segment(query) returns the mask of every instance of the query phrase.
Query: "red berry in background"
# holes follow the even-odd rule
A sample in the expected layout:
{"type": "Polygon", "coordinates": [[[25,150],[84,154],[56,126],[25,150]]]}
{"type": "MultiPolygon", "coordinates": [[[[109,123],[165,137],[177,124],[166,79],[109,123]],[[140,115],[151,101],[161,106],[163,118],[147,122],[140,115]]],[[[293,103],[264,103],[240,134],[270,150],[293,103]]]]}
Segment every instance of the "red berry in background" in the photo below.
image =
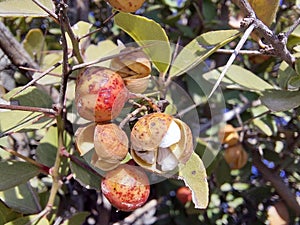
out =
{"type": "Polygon", "coordinates": [[[86,68],[79,74],[76,82],[75,99],[75,104],[78,112],[80,116],[87,120],[91,121],[100,122],[109,121],[117,117],[123,109],[124,105],[128,98],[128,91],[120,75],[117,73],[107,68],[99,67],[95,66],[86,68]]]}
{"type": "Polygon", "coordinates": [[[150,189],[149,180],[146,174],[143,170],[138,167],[125,164],[122,164],[115,169],[108,172],[101,182],[101,188],[102,192],[112,205],[118,209],[124,211],[132,211],[142,206],[146,202],[148,198],[150,193],[150,189]]]}
{"type": "Polygon", "coordinates": [[[178,188],[176,194],[177,199],[183,204],[185,205],[187,202],[191,202],[192,200],[192,194],[191,190],[187,187],[183,186],[183,187],[178,188]]]}

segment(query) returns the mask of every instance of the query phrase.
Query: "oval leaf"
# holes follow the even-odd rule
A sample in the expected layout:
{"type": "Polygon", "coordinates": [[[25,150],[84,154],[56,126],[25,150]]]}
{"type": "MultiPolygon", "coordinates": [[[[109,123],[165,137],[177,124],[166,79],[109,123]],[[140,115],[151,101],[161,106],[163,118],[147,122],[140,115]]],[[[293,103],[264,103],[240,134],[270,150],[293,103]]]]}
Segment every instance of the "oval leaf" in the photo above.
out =
{"type": "Polygon", "coordinates": [[[88,212],[79,212],[74,215],[69,219],[65,220],[62,225],[82,225],[85,221],[85,219],[91,214],[88,212]]]}
{"type": "Polygon", "coordinates": [[[179,179],[183,180],[186,186],[187,186],[191,189],[192,193],[192,200],[195,204],[195,208],[203,209],[207,207],[209,200],[209,191],[207,179],[206,170],[202,161],[198,155],[194,152],[186,163],[187,164],[179,164],[179,179]]]}
{"type": "MultiPolygon", "coordinates": [[[[75,179],[83,186],[86,188],[91,189],[99,190],[101,181],[101,177],[93,172],[81,166],[76,164],[71,161],[70,166],[71,169],[75,179]]],[[[78,158],[82,163],[86,165],[84,160],[78,158]]]]}
{"type": "Polygon", "coordinates": [[[46,93],[35,87],[29,87],[16,95],[15,95],[18,91],[22,89],[22,87],[19,87],[12,90],[2,97],[6,100],[17,101],[19,105],[26,106],[39,107],[48,108],[52,108],[52,104],[53,102],[50,96],[46,93]]]}
{"type": "Polygon", "coordinates": [[[9,207],[13,209],[18,212],[20,212],[26,214],[32,214],[41,211],[41,207],[38,201],[37,202],[38,197],[36,192],[35,191],[30,185],[29,183],[25,183],[10,189],[0,192],[0,199],[9,207]]]}
{"type": "Polygon", "coordinates": [[[0,179],[0,191],[6,190],[13,187],[25,182],[32,178],[40,173],[40,172],[39,168],[26,162],[17,161],[15,162],[0,162],[0,171],[6,171],[1,174],[0,179]]]}
{"type": "Polygon", "coordinates": [[[239,36],[240,32],[237,30],[221,30],[219,31],[213,31],[205,33],[199,36],[193,40],[187,45],[183,48],[176,58],[171,68],[170,72],[170,76],[178,76],[193,68],[212,54],[218,49],[230,42],[239,36]]]}
{"type": "MultiPolygon", "coordinates": [[[[273,89],[273,86],[268,83],[250,71],[245,69],[242,67],[235,65],[231,65],[220,85],[224,85],[228,88],[240,89],[250,91],[256,91],[260,92],[263,91],[267,89],[273,89]]],[[[223,67],[220,68],[216,69],[204,74],[203,77],[210,82],[215,83],[221,73],[217,71],[223,69],[223,67]]]]}
{"type": "Polygon", "coordinates": [[[268,107],[271,110],[276,112],[285,111],[298,107],[300,104],[300,91],[295,91],[275,90],[269,90],[262,92],[262,96],[260,99],[264,105],[268,107]]]}
{"type": "Polygon", "coordinates": [[[23,42],[23,45],[25,49],[29,54],[32,58],[37,59],[39,62],[42,56],[42,53],[46,51],[47,47],[45,41],[45,37],[41,30],[39,29],[31,29],[27,34],[23,42]]]}
{"type": "Polygon", "coordinates": [[[123,30],[129,35],[141,46],[146,46],[145,51],[148,55],[153,63],[159,71],[163,73],[167,71],[170,64],[171,58],[171,49],[169,41],[164,29],[160,25],[154,21],[150,19],[141,16],[119,12],[115,17],[115,23],[123,30]]]}
{"type": "Polygon", "coordinates": [[[9,221],[11,221],[21,216],[22,215],[18,213],[13,211],[13,210],[8,207],[1,201],[0,202],[0,224],[4,224],[9,221]]]}
{"type": "Polygon", "coordinates": [[[5,224],[6,225],[26,225],[30,224],[39,225],[49,225],[50,223],[46,217],[41,218],[38,222],[36,221],[39,216],[38,214],[34,214],[36,215],[24,216],[26,217],[21,217],[17,219],[5,224]]]}
{"type": "Polygon", "coordinates": [[[6,111],[4,112],[0,112],[0,129],[1,133],[12,132],[17,132],[23,130],[35,130],[44,128],[54,122],[54,120],[50,118],[46,117],[44,117],[42,113],[36,113],[21,111],[6,111]]]}
{"type": "MultiPolygon", "coordinates": [[[[14,16],[28,16],[33,17],[48,16],[48,14],[38,6],[31,0],[21,0],[23,1],[17,0],[0,0],[0,16],[5,16],[9,17],[14,16]]],[[[49,11],[53,11],[54,13],[54,8],[53,1],[49,0],[39,0],[40,3],[46,7],[49,11]]]]}

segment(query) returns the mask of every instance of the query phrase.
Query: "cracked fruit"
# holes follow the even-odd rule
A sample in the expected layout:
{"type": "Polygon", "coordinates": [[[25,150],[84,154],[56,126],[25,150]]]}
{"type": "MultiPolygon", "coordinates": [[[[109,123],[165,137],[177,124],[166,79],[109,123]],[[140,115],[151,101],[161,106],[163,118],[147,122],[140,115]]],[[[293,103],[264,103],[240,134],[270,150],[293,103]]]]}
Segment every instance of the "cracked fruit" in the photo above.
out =
{"type": "Polygon", "coordinates": [[[160,174],[172,171],[177,167],[179,163],[185,163],[190,157],[193,151],[193,142],[192,133],[189,127],[182,121],[164,113],[153,113],[145,116],[136,122],[131,132],[131,154],[133,159],[142,167],[146,169],[160,174]]]}

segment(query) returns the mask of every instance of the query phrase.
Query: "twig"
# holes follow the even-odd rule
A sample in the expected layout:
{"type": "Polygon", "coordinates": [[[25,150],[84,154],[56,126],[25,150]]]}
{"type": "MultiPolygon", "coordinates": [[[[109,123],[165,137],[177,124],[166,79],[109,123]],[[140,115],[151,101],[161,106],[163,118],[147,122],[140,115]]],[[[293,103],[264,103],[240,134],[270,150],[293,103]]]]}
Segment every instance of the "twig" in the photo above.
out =
{"type": "Polygon", "coordinates": [[[0,104],[0,109],[7,109],[11,110],[26,111],[35,112],[39,112],[43,113],[47,115],[57,115],[57,111],[53,109],[44,108],[38,107],[25,106],[13,105],[0,104]]]}
{"type": "Polygon", "coordinates": [[[129,98],[131,99],[136,98],[141,98],[146,100],[152,109],[156,111],[156,112],[160,112],[161,111],[158,106],[154,103],[152,99],[143,94],[135,93],[130,92],[129,94],[129,98]]]}
{"type": "Polygon", "coordinates": [[[254,107],[262,104],[260,100],[255,100],[257,101],[250,102],[244,103],[246,104],[236,106],[235,108],[227,112],[214,117],[206,123],[202,124],[200,124],[200,129],[199,133],[201,134],[203,133],[210,128],[215,124],[217,124],[221,122],[224,122],[229,121],[236,117],[239,113],[240,114],[251,107],[254,107]]]}
{"type": "MultiPolygon", "coordinates": [[[[42,73],[46,72],[39,69],[31,68],[22,66],[20,67],[18,68],[24,70],[25,70],[33,72],[42,73]]],[[[46,74],[52,76],[57,77],[61,77],[61,74],[55,73],[48,72],[50,73],[46,74]]]]}
{"type": "Polygon", "coordinates": [[[142,207],[136,210],[123,220],[124,221],[114,223],[113,225],[125,225],[134,224],[134,222],[140,218],[145,214],[154,208],[157,207],[158,203],[159,202],[155,199],[153,199],[147,203],[142,207]]]}
{"type": "MultiPolygon", "coordinates": [[[[262,55],[262,52],[257,50],[241,50],[240,49],[239,54],[244,55],[262,55]]],[[[230,49],[219,49],[215,52],[220,53],[228,54],[232,54],[237,50],[230,49]]]]}
{"type": "Polygon", "coordinates": [[[50,174],[49,173],[50,168],[34,160],[19,153],[18,152],[4,146],[0,145],[0,148],[9,153],[33,165],[34,165],[40,169],[42,173],[46,174],[50,174]]]}
{"type": "MultiPolygon", "coordinates": [[[[102,30],[104,28],[102,27],[99,28],[84,35],[78,38],[78,41],[80,41],[85,38],[92,35],[93,34],[98,32],[102,30]]],[[[116,11],[107,18],[103,21],[102,25],[103,25],[105,24],[119,13],[119,11],[116,11]]]]}
{"type": "MultiPolygon", "coordinates": [[[[59,18],[61,24],[61,28],[62,26],[65,33],[66,31],[69,36],[72,44],[73,54],[76,58],[78,62],[79,63],[83,63],[84,61],[82,57],[79,45],[79,41],[78,37],[76,37],[74,33],[70,24],[70,22],[68,16],[67,17],[65,13],[65,15],[63,18],[59,18]]],[[[64,5],[65,11],[67,6],[68,5],[64,5]]],[[[61,34],[64,35],[66,34],[61,34]]]]}
{"type": "Polygon", "coordinates": [[[289,29],[285,34],[286,37],[289,37],[294,30],[299,26],[300,22],[300,18],[297,19],[297,20],[289,29]]]}
{"type": "MultiPolygon", "coordinates": [[[[8,30],[4,24],[0,21],[0,47],[5,54],[9,58],[13,65],[15,65],[18,69],[20,66],[24,66],[34,68],[38,68],[39,66],[34,62],[30,56],[23,47],[14,37],[12,33],[8,30]]],[[[28,79],[31,80],[32,78],[32,73],[28,71],[21,70],[21,72],[25,74],[28,79]]]]}
{"type": "Polygon", "coordinates": [[[147,109],[147,107],[143,105],[142,107],[141,105],[141,107],[134,110],[134,111],[130,113],[120,122],[119,126],[122,130],[123,129],[125,125],[128,121],[139,113],[143,111],[146,111],[147,109]]]}
{"type": "Polygon", "coordinates": [[[264,179],[271,182],[272,186],[274,187],[276,191],[285,202],[294,212],[298,217],[300,214],[300,206],[296,199],[296,196],[290,190],[288,186],[284,183],[279,175],[275,173],[270,169],[262,162],[261,157],[257,150],[254,146],[253,146],[246,142],[246,146],[251,149],[252,154],[252,158],[254,166],[260,171],[264,179]]]}
{"type": "MultiPolygon", "coordinates": [[[[244,12],[246,16],[253,19],[253,23],[255,26],[256,31],[260,34],[260,36],[264,37],[266,41],[272,45],[272,49],[268,49],[267,52],[272,55],[279,57],[283,60],[287,62],[290,66],[294,67],[295,59],[295,57],[291,54],[287,48],[287,40],[288,36],[285,34],[281,34],[277,35],[272,32],[262,21],[255,17],[255,13],[247,0],[240,0],[238,5],[244,12]]],[[[293,25],[291,30],[293,30],[295,26],[294,27],[293,25]]]]}
{"type": "Polygon", "coordinates": [[[55,69],[62,64],[62,61],[56,63],[45,71],[34,79],[33,79],[25,85],[18,91],[11,97],[13,97],[17,95],[35,83],[42,78],[55,69]]]}
{"type": "Polygon", "coordinates": [[[61,155],[65,157],[70,159],[73,162],[83,168],[89,171],[98,176],[100,175],[91,167],[87,164],[82,162],[82,161],[75,156],[71,154],[64,149],[61,149],[61,155]]]}
{"type": "Polygon", "coordinates": [[[246,30],[241,39],[237,45],[234,51],[227,62],[226,65],[218,79],[214,85],[209,95],[208,94],[208,98],[210,98],[218,87],[222,80],[229,68],[232,64],[239,53],[239,52],[248,38],[252,32],[254,30],[255,26],[254,24],[251,24],[246,30]]]}
{"type": "Polygon", "coordinates": [[[85,67],[102,62],[109,60],[110,60],[117,57],[122,56],[135,52],[140,51],[140,50],[148,47],[151,45],[144,45],[146,46],[141,46],[134,49],[122,52],[108,56],[102,58],[89,62],[79,64],[72,67],[72,69],[73,71],[84,68],[85,67]]]}
{"type": "Polygon", "coordinates": [[[57,15],[47,8],[37,0],[32,0],[32,1],[47,13],[48,13],[49,17],[50,16],[58,25],[59,23],[57,15]]]}
{"type": "Polygon", "coordinates": [[[56,118],[57,124],[57,129],[58,143],[55,161],[51,174],[53,179],[52,186],[50,192],[49,198],[46,206],[52,209],[54,204],[57,193],[61,185],[60,174],[61,154],[61,150],[65,148],[64,145],[64,136],[65,124],[64,119],[66,115],[64,104],[65,100],[65,95],[68,77],[69,76],[68,53],[68,47],[66,38],[65,34],[65,30],[66,22],[65,20],[67,16],[66,10],[66,6],[63,0],[61,0],[59,4],[57,4],[58,9],[58,14],[60,25],[62,36],[63,58],[63,71],[60,90],[59,101],[59,114],[56,118]]]}

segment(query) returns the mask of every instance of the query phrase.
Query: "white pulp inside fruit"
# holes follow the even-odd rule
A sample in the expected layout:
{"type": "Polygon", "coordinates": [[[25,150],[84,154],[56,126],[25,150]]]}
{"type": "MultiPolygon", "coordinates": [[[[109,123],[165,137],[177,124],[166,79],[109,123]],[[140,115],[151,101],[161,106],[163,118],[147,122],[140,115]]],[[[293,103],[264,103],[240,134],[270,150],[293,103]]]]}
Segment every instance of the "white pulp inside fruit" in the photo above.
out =
{"type": "Polygon", "coordinates": [[[176,158],[170,151],[168,148],[159,148],[157,162],[161,167],[161,170],[164,171],[170,171],[174,169],[175,169],[178,164],[178,160],[176,158]]]}
{"type": "Polygon", "coordinates": [[[181,132],[179,127],[175,121],[172,121],[168,129],[159,146],[161,148],[165,148],[169,147],[174,144],[178,142],[181,138],[181,132]]]}

